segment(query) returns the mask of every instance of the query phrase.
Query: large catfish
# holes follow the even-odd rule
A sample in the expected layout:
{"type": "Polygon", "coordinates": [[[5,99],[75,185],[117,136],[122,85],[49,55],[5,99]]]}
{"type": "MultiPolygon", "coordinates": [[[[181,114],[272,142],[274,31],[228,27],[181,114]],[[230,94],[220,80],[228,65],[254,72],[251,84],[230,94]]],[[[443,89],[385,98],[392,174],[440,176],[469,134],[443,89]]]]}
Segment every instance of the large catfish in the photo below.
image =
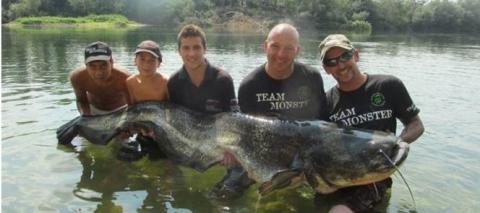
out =
{"type": "Polygon", "coordinates": [[[377,131],[338,128],[336,124],[320,121],[290,121],[267,117],[258,117],[239,113],[229,112],[213,115],[201,114],[171,103],[163,102],[142,102],[108,114],[99,116],[80,116],[65,124],[56,131],[59,144],[69,144],[78,134],[95,144],[106,144],[113,138],[123,131],[148,133],[169,158],[181,164],[202,172],[221,161],[225,152],[231,153],[246,170],[251,178],[260,184],[259,193],[264,194],[289,185],[297,180],[306,180],[316,190],[324,193],[348,186],[366,184],[384,179],[391,175],[406,158],[408,153],[408,144],[391,134],[377,131]]]}

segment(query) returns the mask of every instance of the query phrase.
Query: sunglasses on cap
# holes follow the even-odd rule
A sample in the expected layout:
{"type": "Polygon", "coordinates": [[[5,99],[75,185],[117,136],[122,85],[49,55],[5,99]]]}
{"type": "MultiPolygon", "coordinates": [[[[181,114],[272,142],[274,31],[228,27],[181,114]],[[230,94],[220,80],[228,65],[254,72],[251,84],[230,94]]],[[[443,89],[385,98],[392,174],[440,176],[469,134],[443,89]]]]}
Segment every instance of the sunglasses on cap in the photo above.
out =
{"type": "Polygon", "coordinates": [[[332,67],[337,66],[339,62],[343,62],[342,63],[349,61],[353,56],[353,51],[351,50],[345,52],[339,56],[334,58],[326,59],[323,60],[323,64],[328,67],[332,67]]]}

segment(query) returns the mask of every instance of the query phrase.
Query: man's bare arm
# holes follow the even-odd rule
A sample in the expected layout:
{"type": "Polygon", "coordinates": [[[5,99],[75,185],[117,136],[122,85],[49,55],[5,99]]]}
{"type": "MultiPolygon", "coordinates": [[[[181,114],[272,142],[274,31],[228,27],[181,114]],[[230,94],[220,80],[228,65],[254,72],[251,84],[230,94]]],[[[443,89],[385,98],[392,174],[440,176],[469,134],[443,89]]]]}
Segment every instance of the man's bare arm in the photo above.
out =
{"type": "Polygon", "coordinates": [[[422,135],[424,131],[424,127],[422,122],[419,116],[417,115],[415,116],[409,120],[405,121],[406,120],[401,120],[404,126],[404,128],[401,133],[399,137],[404,141],[410,143],[414,142],[417,139],[422,135]]]}
{"type": "Polygon", "coordinates": [[[70,81],[74,90],[74,93],[76,97],[76,101],[77,109],[82,116],[83,114],[90,115],[91,113],[90,107],[88,99],[86,90],[82,89],[85,82],[80,82],[82,81],[79,76],[79,72],[82,68],[78,68],[72,72],[70,76],[70,81]]]}

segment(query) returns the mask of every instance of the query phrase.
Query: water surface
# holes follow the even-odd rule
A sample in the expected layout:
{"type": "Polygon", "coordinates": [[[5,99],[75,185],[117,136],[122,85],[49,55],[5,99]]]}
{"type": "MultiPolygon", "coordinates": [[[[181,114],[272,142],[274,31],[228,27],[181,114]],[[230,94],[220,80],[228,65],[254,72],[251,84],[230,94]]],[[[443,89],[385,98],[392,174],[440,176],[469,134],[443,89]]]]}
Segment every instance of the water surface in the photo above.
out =
{"type": "MultiPolygon", "coordinates": [[[[83,62],[83,48],[89,43],[101,39],[113,47],[115,62],[136,73],[133,61],[134,47],[143,39],[151,39],[160,43],[164,59],[160,71],[170,75],[182,65],[176,49],[176,32],[150,27],[132,31],[116,30],[74,30],[70,29],[42,30],[34,29],[12,30],[2,28],[2,103],[1,107],[2,123],[2,211],[7,212],[136,212],[280,212],[313,212],[312,193],[307,187],[297,190],[287,190],[261,200],[257,197],[254,186],[240,199],[233,202],[223,203],[208,199],[206,195],[211,187],[223,176],[225,169],[216,167],[202,174],[189,169],[177,166],[168,161],[144,159],[133,163],[120,161],[115,158],[115,147],[93,145],[80,139],[75,142],[80,146],[73,150],[56,144],[55,131],[57,127],[77,116],[74,95],[68,80],[68,73],[83,62]]],[[[416,104],[421,110],[420,115],[426,128],[424,135],[412,145],[410,155],[401,169],[411,188],[415,199],[415,206],[404,183],[396,175],[390,201],[387,205],[385,212],[474,212],[479,209],[480,185],[478,178],[480,174],[480,110],[477,106],[480,102],[480,37],[473,35],[432,35],[411,36],[399,35],[380,35],[353,37],[355,45],[360,49],[360,67],[362,71],[373,74],[392,74],[403,80],[416,104]]],[[[261,48],[264,36],[260,34],[245,34],[209,32],[207,36],[208,42],[207,57],[210,62],[227,70],[233,76],[236,89],[244,76],[266,60],[261,48]]],[[[301,33],[302,47],[298,60],[311,65],[321,70],[326,88],[332,87],[336,82],[322,70],[318,62],[317,46],[326,33],[301,33]]]]}

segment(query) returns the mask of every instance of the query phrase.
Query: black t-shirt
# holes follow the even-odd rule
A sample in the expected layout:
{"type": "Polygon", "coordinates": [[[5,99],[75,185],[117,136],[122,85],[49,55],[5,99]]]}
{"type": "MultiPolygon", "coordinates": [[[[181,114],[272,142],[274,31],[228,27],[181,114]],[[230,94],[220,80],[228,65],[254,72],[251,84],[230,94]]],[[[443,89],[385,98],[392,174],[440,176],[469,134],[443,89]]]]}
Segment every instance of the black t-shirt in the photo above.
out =
{"type": "Polygon", "coordinates": [[[199,87],[195,86],[190,79],[187,72],[184,67],[183,67],[171,76],[167,84],[170,101],[172,102],[200,112],[209,113],[215,113],[229,111],[233,110],[238,107],[235,95],[233,81],[230,75],[226,72],[218,68],[213,66],[206,60],[207,66],[205,76],[199,87]]]}
{"type": "Polygon", "coordinates": [[[242,80],[239,90],[238,96],[239,100],[240,110],[245,113],[254,114],[279,115],[283,118],[304,120],[321,118],[325,108],[325,92],[323,86],[323,81],[319,72],[315,69],[300,63],[294,62],[294,72],[286,79],[280,80],[276,80],[272,78],[266,73],[265,64],[257,68],[242,80]]]}
{"type": "Polygon", "coordinates": [[[331,88],[327,93],[327,102],[328,120],[335,122],[342,126],[385,131],[396,132],[396,118],[408,120],[415,116],[419,113],[419,109],[414,104],[407,90],[401,80],[393,76],[387,75],[367,75],[367,81],[361,87],[356,90],[348,92],[341,91],[336,87],[331,88]]]}

